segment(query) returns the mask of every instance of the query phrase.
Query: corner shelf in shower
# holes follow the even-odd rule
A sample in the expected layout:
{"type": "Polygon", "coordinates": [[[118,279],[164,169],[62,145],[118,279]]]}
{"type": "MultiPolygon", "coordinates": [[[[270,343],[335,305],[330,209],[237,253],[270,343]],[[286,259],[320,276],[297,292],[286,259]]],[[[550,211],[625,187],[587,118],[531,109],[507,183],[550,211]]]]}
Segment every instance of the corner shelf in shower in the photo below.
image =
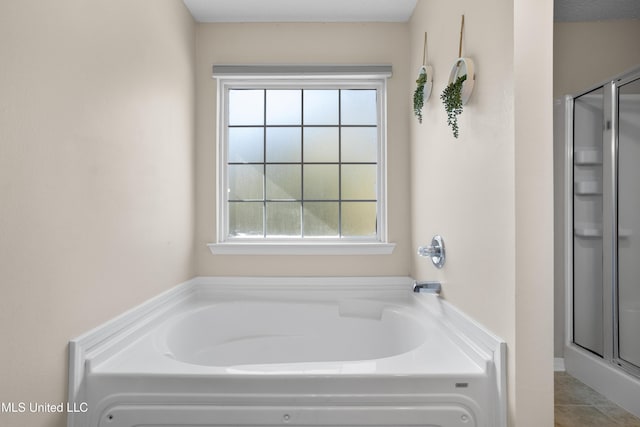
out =
{"type": "Polygon", "coordinates": [[[601,150],[593,149],[577,149],[574,153],[574,164],[578,166],[601,165],[603,158],[601,150]]]}
{"type": "Polygon", "coordinates": [[[602,184],[598,181],[578,181],[574,183],[574,195],[602,195],[602,184]]]}
{"type": "MultiPolygon", "coordinates": [[[[602,226],[594,224],[579,224],[574,227],[574,233],[575,237],[590,239],[595,239],[602,238],[603,234],[602,226]]],[[[620,228],[618,234],[618,239],[625,239],[630,237],[632,233],[629,229],[620,228]]]]}
{"type": "Polygon", "coordinates": [[[594,226],[576,226],[574,229],[574,234],[576,237],[587,238],[602,238],[602,228],[594,226]]]}

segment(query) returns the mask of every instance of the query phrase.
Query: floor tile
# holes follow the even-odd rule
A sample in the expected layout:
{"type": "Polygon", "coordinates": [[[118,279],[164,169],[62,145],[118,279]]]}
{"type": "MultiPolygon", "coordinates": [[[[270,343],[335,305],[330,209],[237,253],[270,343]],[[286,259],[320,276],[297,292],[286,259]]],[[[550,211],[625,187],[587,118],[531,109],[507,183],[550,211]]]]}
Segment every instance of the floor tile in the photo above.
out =
{"type": "Polygon", "coordinates": [[[565,373],[560,374],[556,373],[555,378],[555,403],[563,405],[595,405],[606,406],[611,405],[611,402],[598,393],[573,377],[565,373]]]}
{"type": "Polygon", "coordinates": [[[556,372],[554,378],[555,404],[555,427],[615,427],[619,426],[630,427],[640,427],[640,419],[621,408],[578,380],[563,372],[556,372]]]}
{"type": "Polygon", "coordinates": [[[640,427],[640,419],[639,419],[623,409],[619,407],[615,406],[611,407],[611,406],[604,407],[596,406],[597,409],[617,423],[617,425],[628,427],[640,427]]]}
{"type": "Polygon", "coordinates": [[[602,427],[615,425],[611,419],[594,407],[586,405],[557,405],[555,408],[555,427],[602,427]]]}

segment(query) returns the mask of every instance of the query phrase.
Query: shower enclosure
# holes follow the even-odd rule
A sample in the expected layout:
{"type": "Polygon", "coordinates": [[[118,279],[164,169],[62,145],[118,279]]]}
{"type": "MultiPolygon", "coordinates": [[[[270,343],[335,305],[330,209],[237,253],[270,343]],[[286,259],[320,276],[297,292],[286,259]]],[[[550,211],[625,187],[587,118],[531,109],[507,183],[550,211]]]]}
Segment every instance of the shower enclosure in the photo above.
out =
{"type": "Polygon", "coordinates": [[[565,351],[565,364],[568,371],[636,415],[640,414],[640,68],[611,80],[577,96],[568,96],[565,101],[567,154],[566,173],[566,237],[567,257],[566,261],[568,314],[567,319],[567,347],[565,351]]]}

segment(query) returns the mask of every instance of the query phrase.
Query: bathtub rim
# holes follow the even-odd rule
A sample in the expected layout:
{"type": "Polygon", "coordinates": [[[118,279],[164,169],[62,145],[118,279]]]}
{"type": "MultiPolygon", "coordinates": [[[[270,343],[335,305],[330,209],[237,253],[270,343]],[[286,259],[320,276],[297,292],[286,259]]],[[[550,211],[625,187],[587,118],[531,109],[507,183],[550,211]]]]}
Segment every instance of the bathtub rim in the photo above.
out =
{"type": "MultiPolygon", "coordinates": [[[[68,402],[73,403],[83,403],[85,377],[92,367],[109,357],[155,326],[156,321],[168,315],[190,297],[202,295],[219,295],[227,293],[235,295],[263,293],[278,298],[285,296],[291,297],[293,293],[304,294],[305,298],[328,298],[335,301],[337,293],[347,298],[373,294],[376,298],[410,298],[414,279],[408,276],[308,277],[213,277],[209,276],[190,279],[150,299],[105,323],[69,341],[69,375],[68,402]]],[[[497,427],[507,427],[506,342],[492,333],[452,305],[438,296],[432,295],[419,295],[419,301],[466,349],[487,362],[489,374],[495,378],[495,388],[497,399],[491,411],[494,415],[497,427]]],[[[74,414],[68,414],[67,427],[79,427],[74,414]]]]}

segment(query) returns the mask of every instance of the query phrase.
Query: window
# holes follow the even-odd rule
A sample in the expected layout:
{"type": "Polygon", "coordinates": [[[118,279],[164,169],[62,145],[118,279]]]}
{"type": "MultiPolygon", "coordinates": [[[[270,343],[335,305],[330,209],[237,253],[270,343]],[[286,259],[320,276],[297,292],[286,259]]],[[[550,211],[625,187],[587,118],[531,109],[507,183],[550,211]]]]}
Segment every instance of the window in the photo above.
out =
{"type": "Polygon", "coordinates": [[[279,73],[265,75],[219,78],[218,195],[218,245],[211,245],[215,254],[225,247],[257,249],[269,254],[273,247],[290,248],[292,253],[305,249],[329,248],[328,253],[335,253],[336,248],[388,247],[386,243],[385,204],[385,99],[386,77],[360,73],[337,76],[320,72],[312,76],[307,73],[284,76],[279,73]]]}

